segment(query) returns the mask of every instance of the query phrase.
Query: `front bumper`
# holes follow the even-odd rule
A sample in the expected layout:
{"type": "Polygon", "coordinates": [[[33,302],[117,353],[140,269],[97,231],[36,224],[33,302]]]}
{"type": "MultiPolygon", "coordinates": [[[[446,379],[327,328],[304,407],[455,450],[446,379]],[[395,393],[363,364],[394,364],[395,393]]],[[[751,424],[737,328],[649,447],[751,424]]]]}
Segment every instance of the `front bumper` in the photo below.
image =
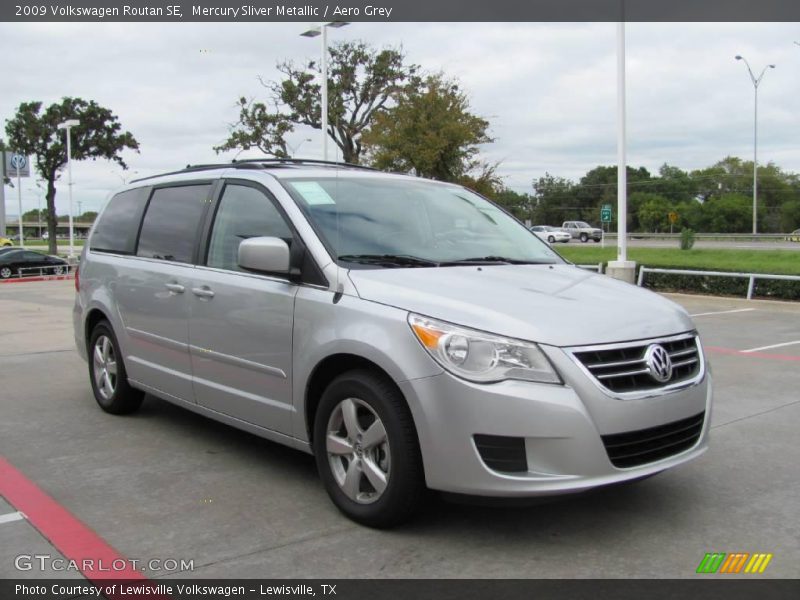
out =
{"type": "Polygon", "coordinates": [[[607,396],[560,348],[542,347],[564,380],[566,385],[553,385],[516,381],[506,381],[489,385],[469,383],[448,373],[399,383],[413,409],[421,446],[427,484],[432,489],[470,495],[508,497],[541,496],[575,492],[642,477],[668,469],[697,457],[707,449],[712,397],[711,377],[708,369],[697,385],[670,393],[641,399],[625,400],[607,396]],[[705,417],[698,440],[692,447],[657,461],[630,468],[616,468],[610,461],[601,436],[641,430],[684,419],[704,411],[705,417]],[[523,438],[528,471],[513,473],[499,472],[488,467],[479,454],[474,435],[523,438]]]}

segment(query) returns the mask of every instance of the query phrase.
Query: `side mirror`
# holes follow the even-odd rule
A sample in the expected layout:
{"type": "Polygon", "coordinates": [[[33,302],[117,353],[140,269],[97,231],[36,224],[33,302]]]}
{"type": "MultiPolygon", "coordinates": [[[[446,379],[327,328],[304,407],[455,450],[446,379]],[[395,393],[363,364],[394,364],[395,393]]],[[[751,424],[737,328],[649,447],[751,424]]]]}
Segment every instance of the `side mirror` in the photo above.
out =
{"type": "Polygon", "coordinates": [[[238,265],[245,270],[277,274],[288,274],[290,270],[290,254],[289,247],[285,241],[276,237],[256,237],[243,240],[240,244],[238,250],[238,265]]]}

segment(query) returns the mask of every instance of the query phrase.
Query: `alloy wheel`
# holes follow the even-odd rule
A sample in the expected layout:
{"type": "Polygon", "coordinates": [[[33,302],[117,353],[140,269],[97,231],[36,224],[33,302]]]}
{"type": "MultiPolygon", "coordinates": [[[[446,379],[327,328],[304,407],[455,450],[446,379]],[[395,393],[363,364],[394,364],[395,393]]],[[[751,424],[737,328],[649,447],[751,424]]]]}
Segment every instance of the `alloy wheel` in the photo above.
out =
{"type": "Polygon", "coordinates": [[[360,504],[370,504],[378,500],[386,489],[390,477],[391,457],[388,439],[385,427],[375,410],[362,400],[355,398],[347,398],[339,403],[331,413],[326,431],[326,448],[329,466],[337,484],[349,499],[360,504]]]}
{"type": "Polygon", "coordinates": [[[100,335],[95,342],[93,353],[93,367],[94,379],[97,391],[106,400],[111,400],[115,392],[117,381],[117,363],[113,344],[107,335],[100,335]]]}

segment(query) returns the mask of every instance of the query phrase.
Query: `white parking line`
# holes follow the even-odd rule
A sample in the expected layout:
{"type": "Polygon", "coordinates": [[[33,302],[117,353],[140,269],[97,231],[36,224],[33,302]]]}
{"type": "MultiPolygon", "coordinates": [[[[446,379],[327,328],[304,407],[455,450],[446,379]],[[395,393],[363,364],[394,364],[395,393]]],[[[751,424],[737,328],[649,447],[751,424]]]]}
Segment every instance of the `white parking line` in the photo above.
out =
{"type": "Polygon", "coordinates": [[[753,308],[744,308],[742,309],[737,309],[721,311],[709,312],[693,314],[689,315],[692,317],[695,317],[711,315],[726,314],[734,313],[747,312],[757,310],[753,308]]]}
{"type": "Polygon", "coordinates": [[[770,345],[744,350],[741,352],[748,353],[757,352],[759,351],[786,346],[800,344],[800,340],[795,340],[797,341],[792,341],[770,345]]]}
{"type": "Polygon", "coordinates": [[[21,520],[26,517],[20,512],[7,513],[9,514],[0,515],[0,524],[21,520]]]}

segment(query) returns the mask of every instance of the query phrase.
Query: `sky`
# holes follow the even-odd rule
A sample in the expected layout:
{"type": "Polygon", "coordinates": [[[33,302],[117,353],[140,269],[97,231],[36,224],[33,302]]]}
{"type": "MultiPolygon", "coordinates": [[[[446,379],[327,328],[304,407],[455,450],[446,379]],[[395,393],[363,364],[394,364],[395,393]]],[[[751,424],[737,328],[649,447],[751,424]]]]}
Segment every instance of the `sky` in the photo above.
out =
{"type": "MultiPolygon", "coordinates": [[[[263,100],[270,96],[259,80],[279,79],[275,64],[284,59],[299,61],[320,56],[319,40],[299,36],[307,28],[299,23],[140,23],[1,23],[0,50],[5,59],[0,107],[0,123],[4,125],[21,102],[39,100],[48,105],[66,95],[92,99],[112,110],[140,142],[140,152],[123,152],[129,171],[122,171],[115,163],[86,161],[73,163],[74,198],[81,211],[99,210],[110,192],[128,179],[181,168],[187,164],[230,160],[237,152],[216,155],[211,148],[224,141],[238,113],[235,101],[241,96],[263,100]]],[[[616,23],[355,23],[329,33],[329,42],[359,39],[377,47],[402,47],[410,63],[460,79],[474,113],[488,119],[495,142],[481,147],[483,159],[500,163],[498,171],[506,186],[519,192],[532,192],[532,181],[546,173],[576,179],[595,166],[616,164],[616,23]]],[[[728,155],[752,159],[754,90],[744,64],[733,56],[745,55],[757,75],[766,64],[774,63],[759,87],[759,162],[772,161],[788,171],[800,172],[800,46],[800,23],[630,23],[626,25],[628,165],[656,171],[665,162],[684,169],[704,168],[728,155]]],[[[321,132],[300,126],[288,139],[300,157],[322,158],[321,132]]],[[[23,211],[36,208],[40,196],[33,177],[23,182],[23,211]]],[[[60,215],[67,212],[66,175],[58,181],[57,208],[60,215]]],[[[11,218],[17,214],[17,190],[6,187],[6,212],[11,218]]],[[[239,158],[258,157],[258,152],[243,152],[239,158]]]]}

